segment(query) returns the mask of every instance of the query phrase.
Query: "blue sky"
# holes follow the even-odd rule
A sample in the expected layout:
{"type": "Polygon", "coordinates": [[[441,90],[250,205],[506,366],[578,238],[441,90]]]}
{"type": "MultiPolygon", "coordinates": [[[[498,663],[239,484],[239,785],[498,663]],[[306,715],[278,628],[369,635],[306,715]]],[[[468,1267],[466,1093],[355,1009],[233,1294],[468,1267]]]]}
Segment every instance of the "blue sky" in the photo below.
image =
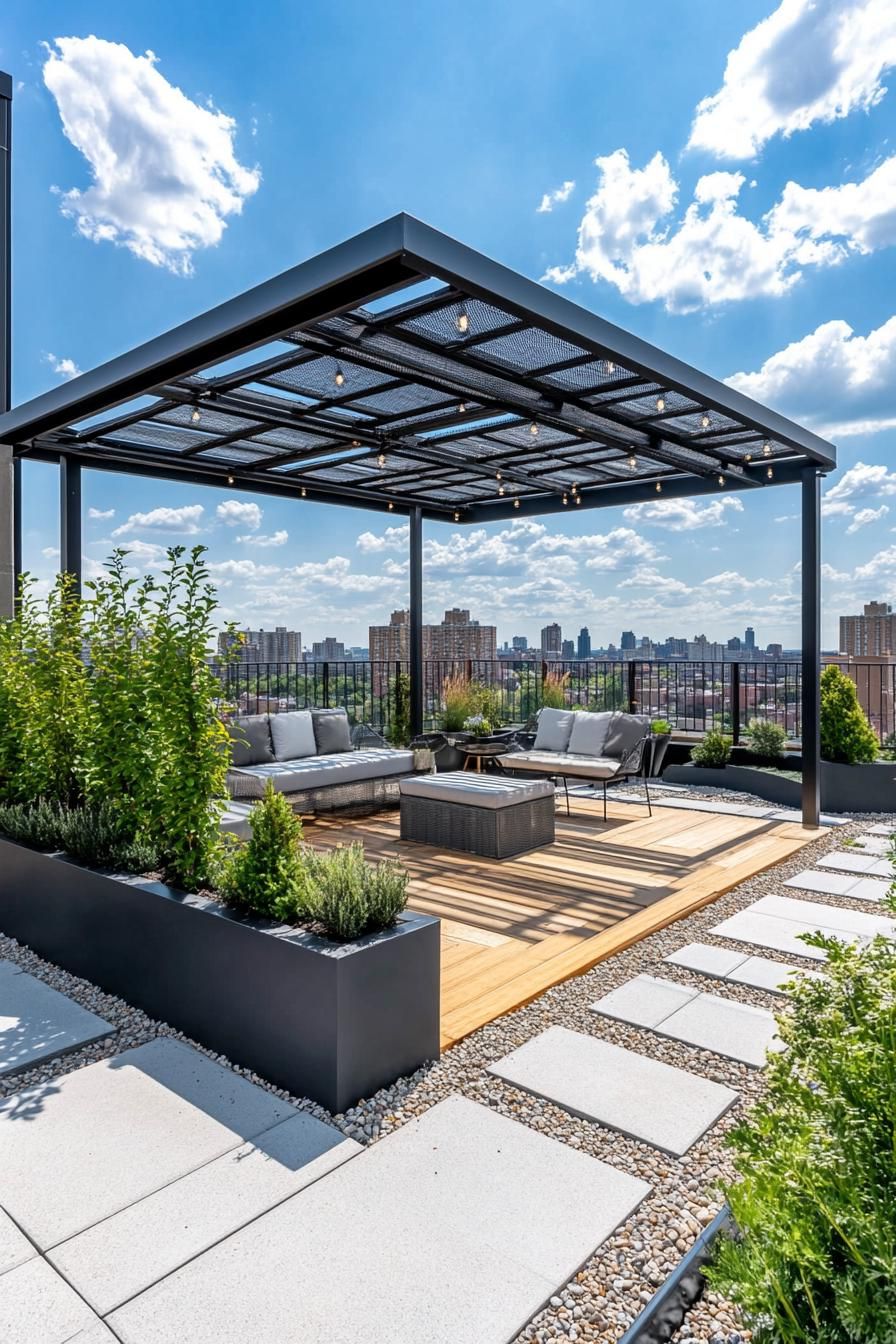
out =
{"type": "MultiPolygon", "coordinates": [[[[451,5],[276,3],[241,10],[238,29],[220,4],[5,3],[0,21],[0,65],[15,77],[14,398],[20,402],[399,210],[406,210],[805,422],[836,440],[841,467],[825,486],[825,645],[836,645],[836,616],[869,599],[896,600],[896,87],[896,9],[891,0],[785,0],[783,4],[576,0],[451,5]]],[[[587,622],[597,643],[618,639],[621,629],[725,638],[754,623],[759,641],[798,642],[798,493],[786,487],[735,497],[587,512],[574,518],[474,529],[426,526],[427,617],[456,602],[497,625],[500,640],[558,618],[570,634],[587,622]]],[[[187,539],[208,544],[226,616],[251,625],[291,624],[307,642],[331,634],[365,644],[367,624],[406,602],[405,535],[375,514],[87,473],[85,547],[89,568],[126,541],[137,567],[157,564],[160,547],[187,539]]],[[[26,466],[25,565],[46,582],[58,547],[55,469],[26,466]]]]}

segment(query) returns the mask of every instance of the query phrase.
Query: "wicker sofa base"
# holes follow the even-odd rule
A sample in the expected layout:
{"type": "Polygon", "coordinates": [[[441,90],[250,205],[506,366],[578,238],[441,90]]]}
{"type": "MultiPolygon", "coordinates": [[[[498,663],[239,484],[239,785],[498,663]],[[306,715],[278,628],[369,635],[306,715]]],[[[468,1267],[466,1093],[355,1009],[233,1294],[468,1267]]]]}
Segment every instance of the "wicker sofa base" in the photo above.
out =
{"type": "Polygon", "coordinates": [[[398,806],[400,775],[357,781],[284,794],[294,811],[317,814],[341,811],[375,811],[398,806]]]}
{"type": "Polygon", "coordinates": [[[555,804],[553,795],[527,800],[505,807],[494,809],[402,794],[400,809],[400,833],[402,839],[498,859],[509,858],[552,843],[555,838],[555,804]]]}

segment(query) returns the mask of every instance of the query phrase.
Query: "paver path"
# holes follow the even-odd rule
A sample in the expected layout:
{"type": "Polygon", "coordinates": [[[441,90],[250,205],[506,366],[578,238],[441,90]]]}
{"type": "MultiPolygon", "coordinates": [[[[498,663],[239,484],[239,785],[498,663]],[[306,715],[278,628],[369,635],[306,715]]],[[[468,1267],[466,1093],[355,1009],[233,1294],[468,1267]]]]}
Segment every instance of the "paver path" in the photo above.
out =
{"type": "Polygon", "coordinates": [[[712,945],[692,943],[665,957],[666,962],[721,980],[746,985],[776,994],[785,994],[785,984],[796,975],[819,976],[819,972],[806,970],[768,958],[722,948],[712,945]]]}
{"type": "Polygon", "coordinates": [[[112,1034],[114,1028],[109,1023],[8,961],[0,959],[0,1076],[22,1071],[112,1034]]]}
{"type": "Polygon", "coordinates": [[[880,902],[890,889],[890,883],[882,878],[861,876],[833,871],[812,869],[805,870],[786,880],[783,885],[789,888],[804,890],[824,895],[846,896],[850,898],[880,902]]]}

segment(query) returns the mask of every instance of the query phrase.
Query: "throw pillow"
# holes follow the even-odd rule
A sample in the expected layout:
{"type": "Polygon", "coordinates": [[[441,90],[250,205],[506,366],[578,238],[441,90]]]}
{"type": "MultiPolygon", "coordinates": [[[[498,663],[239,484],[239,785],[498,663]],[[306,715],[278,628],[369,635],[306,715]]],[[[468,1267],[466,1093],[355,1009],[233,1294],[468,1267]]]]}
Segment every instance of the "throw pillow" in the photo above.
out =
{"type": "Polygon", "coordinates": [[[228,723],[227,727],[232,746],[232,766],[237,768],[260,764],[267,764],[275,761],[272,749],[268,715],[255,715],[235,718],[228,723]]]}
{"type": "Polygon", "coordinates": [[[275,760],[282,761],[309,757],[318,754],[311,711],[303,711],[271,714],[270,725],[275,760]]]}
{"type": "Polygon", "coordinates": [[[648,736],[650,729],[650,717],[643,715],[634,715],[616,712],[612,717],[603,750],[605,755],[621,760],[627,757],[640,741],[648,736]]]}
{"type": "Polygon", "coordinates": [[[573,727],[574,714],[569,710],[561,710],[550,708],[542,708],[539,713],[536,739],[534,745],[534,750],[553,752],[567,752],[573,727]]]}
{"type": "Polygon", "coordinates": [[[581,711],[573,713],[573,724],[568,749],[570,753],[599,757],[603,755],[610,724],[613,717],[611,712],[590,713],[581,711]]]}
{"type": "Polygon", "coordinates": [[[313,725],[318,755],[326,755],[350,751],[351,747],[350,733],[347,714],[344,708],[336,709],[312,710],[313,725]]]}

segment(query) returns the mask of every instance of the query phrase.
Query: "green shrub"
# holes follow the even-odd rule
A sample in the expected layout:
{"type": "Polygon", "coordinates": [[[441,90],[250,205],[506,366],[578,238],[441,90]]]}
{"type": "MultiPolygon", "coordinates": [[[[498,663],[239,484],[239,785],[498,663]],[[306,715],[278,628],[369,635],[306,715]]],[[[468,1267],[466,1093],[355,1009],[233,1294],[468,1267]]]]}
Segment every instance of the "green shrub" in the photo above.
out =
{"type": "Polygon", "coordinates": [[[131,810],[122,808],[109,800],[61,810],[59,834],[62,846],[71,855],[92,866],[136,874],[152,872],[159,866],[160,858],[158,849],[146,835],[135,830],[131,810]]]}
{"type": "Polygon", "coordinates": [[[541,691],[541,707],[562,709],[566,707],[566,693],[570,678],[569,673],[562,673],[554,671],[550,671],[543,676],[541,691]]]}
{"type": "Polygon", "coordinates": [[[655,735],[666,735],[672,733],[672,725],[667,719],[658,718],[651,721],[651,732],[655,735]]]}
{"type": "Polygon", "coordinates": [[[749,737],[751,753],[765,762],[773,762],[781,760],[785,756],[786,733],[783,727],[773,721],[753,720],[748,725],[747,731],[749,737]]]}
{"type": "Polygon", "coordinates": [[[223,862],[217,883],[226,901],[235,907],[270,918],[293,921],[304,912],[306,897],[306,878],[302,850],[302,825],[284,795],[276,792],[269,780],[264,798],[251,810],[249,820],[252,833],[249,840],[239,845],[223,862]]]}
{"type": "Polygon", "coordinates": [[[742,1239],[722,1244],[710,1274],[712,1284],[738,1304],[757,1344],[891,1344],[896,1335],[896,946],[880,936],[866,947],[850,946],[814,934],[805,940],[828,951],[827,975],[798,981],[779,1030],[788,1050],[769,1059],[767,1093],[731,1138],[740,1179],[727,1193],[742,1239]]]}
{"type": "Polygon", "coordinates": [[[821,755],[824,760],[849,764],[872,762],[878,757],[878,742],[865,714],[858,702],[856,687],[852,679],[833,663],[823,669],[821,677],[821,755]]]}
{"type": "Polygon", "coordinates": [[[444,730],[451,732],[461,731],[466,718],[473,712],[471,700],[471,684],[466,677],[458,673],[454,673],[443,679],[442,696],[445,708],[443,716],[444,730]]]}
{"type": "Polygon", "coordinates": [[[355,843],[326,853],[306,852],[308,887],[306,906],[307,916],[321,927],[326,936],[337,941],[352,941],[365,933],[392,926],[407,903],[407,875],[397,864],[384,862],[375,867],[366,862],[362,845],[355,843]]]}
{"type": "Polygon", "coordinates": [[[721,768],[727,765],[731,755],[732,740],[720,731],[713,730],[706,733],[701,743],[692,748],[690,755],[692,761],[699,766],[709,768],[721,768]]]}
{"type": "Polygon", "coordinates": [[[393,681],[394,695],[394,708],[389,727],[388,738],[392,746],[402,748],[407,747],[411,739],[410,709],[411,684],[409,675],[401,670],[393,681]]]}
{"type": "Polygon", "coordinates": [[[62,805],[57,802],[42,799],[34,802],[0,804],[0,831],[9,839],[34,849],[48,852],[63,848],[62,835],[62,805]]]}

